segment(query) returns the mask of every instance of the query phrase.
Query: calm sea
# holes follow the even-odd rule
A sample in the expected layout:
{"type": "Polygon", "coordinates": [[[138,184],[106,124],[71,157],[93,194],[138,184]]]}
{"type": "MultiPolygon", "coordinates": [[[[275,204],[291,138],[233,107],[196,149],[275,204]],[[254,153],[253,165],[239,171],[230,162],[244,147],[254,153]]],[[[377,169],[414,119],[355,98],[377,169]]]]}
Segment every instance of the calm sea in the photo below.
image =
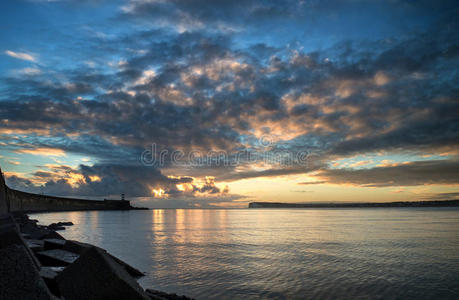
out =
{"type": "Polygon", "coordinates": [[[30,215],[44,224],[60,221],[71,221],[76,224],[61,233],[68,239],[73,239],[98,245],[148,274],[139,281],[142,286],[190,296],[200,299],[333,299],[340,298],[365,299],[369,298],[454,299],[459,299],[459,209],[443,208],[382,208],[378,209],[298,209],[180,210],[66,212],[30,215]]]}

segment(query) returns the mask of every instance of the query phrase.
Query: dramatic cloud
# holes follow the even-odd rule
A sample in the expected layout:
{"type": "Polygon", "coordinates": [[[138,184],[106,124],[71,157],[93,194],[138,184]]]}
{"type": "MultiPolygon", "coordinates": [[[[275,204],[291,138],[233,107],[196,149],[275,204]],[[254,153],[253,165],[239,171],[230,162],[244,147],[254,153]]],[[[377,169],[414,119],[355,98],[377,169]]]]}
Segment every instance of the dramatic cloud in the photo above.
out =
{"type": "Polygon", "coordinates": [[[158,169],[137,165],[133,166],[121,165],[103,165],[97,164],[93,166],[80,165],[77,169],[68,166],[56,165],[44,166],[50,171],[36,171],[30,180],[14,174],[6,174],[6,181],[11,188],[38,193],[45,191],[51,195],[78,196],[87,198],[118,197],[122,192],[131,199],[151,197],[169,199],[194,199],[194,203],[201,203],[201,206],[206,207],[208,202],[220,202],[222,198],[228,201],[242,198],[243,196],[230,194],[227,187],[219,188],[212,177],[206,177],[203,183],[190,177],[163,176],[158,169]]]}
{"type": "MultiPolygon", "coordinates": [[[[17,46],[15,33],[6,33],[1,39],[13,49],[27,49],[40,55],[40,66],[32,54],[6,50],[4,54],[21,60],[10,60],[3,67],[0,88],[0,141],[6,161],[21,161],[20,165],[3,166],[22,173],[9,176],[7,181],[16,188],[62,195],[105,197],[123,192],[142,199],[187,201],[219,204],[242,199],[225,186],[241,180],[287,176],[309,176],[295,181],[310,186],[329,183],[369,186],[397,186],[458,184],[457,163],[459,141],[458,98],[459,37],[456,2],[398,1],[376,4],[365,1],[216,1],[200,0],[149,1],[133,0],[95,3],[72,1],[65,4],[41,3],[48,12],[30,16],[36,24],[52,16],[54,28],[28,28],[26,36],[15,30],[25,45],[17,46]],[[332,161],[371,154],[398,158],[398,165],[374,167],[383,162],[364,158],[345,165],[354,169],[330,168],[332,161]],[[140,160],[146,148],[161,156],[161,161],[150,164],[140,160]],[[197,164],[194,156],[210,153],[224,156],[222,162],[216,157],[197,164]],[[71,21],[75,8],[80,11],[78,27],[71,21]],[[432,156],[431,161],[417,161],[424,156],[432,156]],[[57,166],[46,167],[51,162],[57,166]]],[[[36,3],[22,3],[34,8],[36,3]]]]}
{"type": "Polygon", "coordinates": [[[368,169],[331,169],[320,171],[316,176],[325,180],[325,182],[335,184],[347,184],[358,185],[368,187],[401,186],[432,185],[433,184],[450,185],[459,184],[459,161],[441,160],[435,161],[425,161],[411,162],[389,167],[379,167],[368,169]]]}

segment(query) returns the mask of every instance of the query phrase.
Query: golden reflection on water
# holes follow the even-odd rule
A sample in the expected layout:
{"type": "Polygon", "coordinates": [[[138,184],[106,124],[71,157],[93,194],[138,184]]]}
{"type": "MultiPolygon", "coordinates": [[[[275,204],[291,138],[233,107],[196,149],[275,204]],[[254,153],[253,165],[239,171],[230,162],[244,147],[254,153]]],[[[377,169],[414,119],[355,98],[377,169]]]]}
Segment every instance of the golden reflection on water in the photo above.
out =
{"type": "Polygon", "coordinates": [[[323,298],[336,299],[345,293],[351,298],[369,298],[377,289],[382,298],[430,298],[438,298],[435,289],[445,291],[446,297],[459,294],[457,279],[459,275],[459,209],[283,209],[255,210],[156,209],[149,211],[76,212],[43,214],[35,216],[42,224],[70,220],[76,224],[62,232],[64,237],[98,245],[143,271],[149,274],[139,281],[146,288],[151,288],[184,294],[200,299],[293,299],[300,295],[308,299],[323,298]]]}
{"type": "Polygon", "coordinates": [[[228,226],[228,214],[227,210],[184,209],[169,210],[159,209],[152,210],[152,230],[154,233],[154,239],[156,243],[161,242],[171,242],[179,245],[184,244],[198,244],[221,241],[228,238],[229,234],[226,230],[228,226]]]}
{"type": "Polygon", "coordinates": [[[68,221],[73,222],[71,223],[77,224],[79,223],[80,213],[81,212],[77,212],[75,211],[73,212],[69,212],[68,215],[68,221]]]}
{"type": "MultiPolygon", "coordinates": [[[[155,279],[160,280],[170,277],[171,267],[172,264],[176,270],[190,270],[190,268],[198,268],[203,271],[211,266],[202,264],[201,260],[203,256],[208,258],[217,259],[213,251],[202,251],[209,245],[223,245],[232,243],[228,223],[228,210],[183,209],[171,210],[168,209],[164,210],[154,210],[152,213],[152,229],[153,235],[151,241],[151,249],[150,254],[151,260],[157,262],[155,270],[155,279]]],[[[187,276],[180,280],[190,280],[187,276]]],[[[184,274],[190,273],[186,271],[184,274]]]]}
{"type": "Polygon", "coordinates": [[[65,217],[66,221],[69,217],[75,225],[71,227],[66,229],[66,231],[78,231],[80,236],[78,236],[74,239],[84,238],[82,239],[88,239],[92,242],[102,240],[104,239],[100,226],[100,211],[84,211],[82,212],[69,212],[65,217]]]}
{"type": "Polygon", "coordinates": [[[164,210],[160,209],[154,209],[152,212],[152,230],[154,234],[155,232],[155,240],[157,239],[161,240],[167,237],[162,233],[164,230],[164,210]]]}
{"type": "Polygon", "coordinates": [[[90,217],[91,223],[91,229],[93,230],[97,230],[99,223],[99,211],[95,211],[91,212],[91,219],[90,217]]]}

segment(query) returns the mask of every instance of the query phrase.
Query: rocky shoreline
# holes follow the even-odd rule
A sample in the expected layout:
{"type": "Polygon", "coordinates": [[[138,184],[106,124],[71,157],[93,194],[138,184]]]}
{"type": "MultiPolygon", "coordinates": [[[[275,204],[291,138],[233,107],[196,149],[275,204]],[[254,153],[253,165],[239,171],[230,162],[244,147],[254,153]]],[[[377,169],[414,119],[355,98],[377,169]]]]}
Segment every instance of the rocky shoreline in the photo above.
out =
{"type": "Polygon", "coordinates": [[[145,274],[112,255],[102,248],[93,245],[72,240],[67,240],[56,231],[65,230],[65,226],[72,226],[72,222],[64,222],[54,223],[47,226],[39,225],[37,220],[33,220],[22,213],[0,215],[0,299],[64,299],[69,300],[76,299],[141,299],[170,300],[190,300],[191,298],[149,289],[144,290],[136,281],[145,274]]]}

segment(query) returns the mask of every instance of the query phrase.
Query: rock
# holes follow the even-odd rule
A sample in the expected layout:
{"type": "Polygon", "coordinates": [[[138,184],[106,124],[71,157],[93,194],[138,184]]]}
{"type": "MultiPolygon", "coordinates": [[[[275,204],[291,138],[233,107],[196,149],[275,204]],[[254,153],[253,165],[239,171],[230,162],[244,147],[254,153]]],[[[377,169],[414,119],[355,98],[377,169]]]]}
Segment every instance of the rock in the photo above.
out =
{"type": "Polygon", "coordinates": [[[18,231],[16,226],[10,226],[9,224],[5,224],[1,226],[0,227],[0,248],[8,247],[9,246],[14,244],[15,245],[24,245],[23,239],[21,237],[19,232],[18,231]]]}
{"type": "Polygon", "coordinates": [[[6,230],[9,228],[13,229],[17,231],[19,230],[19,228],[15,222],[12,216],[8,214],[4,214],[6,215],[0,215],[0,230],[6,230]]]}
{"type": "Polygon", "coordinates": [[[37,256],[40,261],[41,261],[43,265],[48,266],[66,266],[72,263],[78,259],[79,255],[71,252],[60,249],[52,249],[54,250],[49,250],[38,252],[37,251],[37,256]]]}
{"type": "Polygon", "coordinates": [[[51,279],[55,279],[56,275],[57,277],[57,272],[56,272],[49,268],[52,268],[50,267],[42,267],[39,273],[42,278],[51,279]]]}
{"type": "Polygon", "coordinates": [[[60,225],[56,223],[51,223],[53,224],[48,225],[48,228],[52,230],[58,231],[61,230],[65,230],[65,227],[60,225]]]}
{"type": "Polygon", "coordinates": [[[24,246],[16,245],[10,245],[0,250],[0,299],[9,299],[13,300],[20,299],[34,299],[41,300],[54,299],[45,283],[40,276],[37,269],[24,246]]]}
{"type": "Polygon", "coordinates": [[[57,296],[61,296],[59,288],[57,284],[56,279],[58,273],[51,269],[53,267],[42,267],[39,273],[42,278],[50,291],[55,295],[57,296]]]}
{"type": "Polygon", "coordinates": [[[33,252],[27,247],[25,242],[22,238],[17,228],[17,226],[11,226],[4,225],[0,226],[0,249],[3,248],[7,247],[11,245],[16,245],[23,246],[26,250],[31,258],[36,267],[40,267],[41,265],[40,263],[33,254],[33,252]]]}
{"type": "Polygon", "coordinates": [[[27,234],[29,238],[34,239],[41,239],[49,232],[46,230],[41,228],[35,224],[33,223],[24,223],[26,224],[21,224],[20,229],[23,234],[27,234]]]}
{"type": "MultiPolygon", "coordinates": [[[[90,248],[95,246],[89,244],[71,240],[67,240],[65,244],[63,249],[74,253],[81,254],[86,250],[90,248]]],[[[114,256],[107,252],[108,255],[119,264],[132,276],[137,278],[140,277],[144,276],[145,274],[123,261],[114,256]]],[[[98,248],[104,251],[106,250],[100,248],[98,248]]]]}
{"type": "Polygon", "coordinates": [[[126,270],[117,263],[104,251],[95,247],[91,247],[82,253],[82,255],[72,264],[65,269],[56,279],[63,297],[67,300],[91,299],[95,300],[100,299],[150,299],[148,296],[133,278],[128,274],[126,270]]]}
{"type": "Polygon", "coordinates": [[[5,215],[0,215],[0,226],[8,224],[15,224],[15,221],[13,217],[9,214],[3,214],[5,215]]]}
{"type": "Polygon", "coordinates": [[[192,298],[190,298],[186,296],[180,296],[176,294],[175,293],[171,294],[164,292],[156,290],[151,289],[147,289],[146,292],[150,299],[155,300],[195,300],[192,298]]]}
{"type": "Polygon", "coordinates": [[[28,215],[20,212],[13,212],[12,215],[16,222],[19,223],[25,223],[29,221],[30,220],[28,215]]]}
{"type": "Polygon", "coordinates": [[[72,240],[67,240],[63,248],[63,249],[77,254],[81,254],[85,251],[92,247],[96,247],[95,246],[85,243],[72,240]]]}
{"type": "Polygon", "coordinates": [[[58,239],[44,239],[44,250],[63,249],[64,246],[66,242],[66,240],[58,239]]]}
{"type": "Polygon", "coordinates": [[[146,275],[137,269],[131,266],[125,262],[112,255],[109,253],[107,253],[110,257],[123,267],[130,275],[136,278],[141,277],[146,275]]]}
{"type": "Polygon", "coordinates": [[[75,225],[71,222],[58,222],[57,225],[62,226],[72,226],[75,225]]]}
{"type": "Polygon", "coordinates": [[[25,240],[26,245],[32,250],[36,252],[39,251],[43,251],[44,249],[44,241],[42,240],[29,239],[25,240]]]}
{"type": "Polygon", "coordinates": [[[65,238],[63,237],[58,233],[52,230],[47,230],[45,235],[41,238],[46,239],[58,239],[65,240],[65,238]]]}
{"type": "Polygon", "coordinates": [[[44,266],[43,268],[42,266],[40,270],[44,270],[44,272],[46,272],[50,271],[56,273],[56,274],[61,272],[66,268],[64,267],[47,266],[44,266]]]}

